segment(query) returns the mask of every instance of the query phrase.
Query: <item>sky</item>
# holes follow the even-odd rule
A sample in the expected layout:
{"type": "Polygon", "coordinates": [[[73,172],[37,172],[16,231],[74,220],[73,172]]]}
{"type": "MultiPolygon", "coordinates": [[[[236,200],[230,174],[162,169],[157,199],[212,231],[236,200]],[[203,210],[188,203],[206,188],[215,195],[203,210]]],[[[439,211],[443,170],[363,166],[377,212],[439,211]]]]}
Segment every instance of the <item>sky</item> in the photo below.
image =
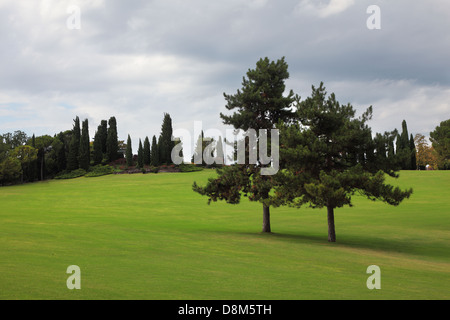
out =
{"type": "Polygon", "coordinates": [[[223,94],[233,94],[242,87],[242,79],[261,57],[275,61],[284,56],[289,68],[290,77],[286,82],[286,88],[305,98],[311,94],[311,85],[317,86],[323,81],[328,93],[334,92],[338,101],[344,104],[351,103],[359,114],[373,105],[373,117],[369,124],[375,133],[401,129],[402,120],[407,120],[409,133],[429,135],[440,122],[450,118],[450,0],[368,0],[277,0],[234,0],[218,1],[196,0],[138,0],[134,1],[102,0],[30,0],[12,1],[0,0],[0,134],[20,130],[30,135],[52,135],[72,128],[75,117],[89,120],[91,140],[101,120],[116,116],[119,139],[126,140],[129,133],[133,142],[133,152],[137,152],[138,139],[160,134],[164,112],[170,113],[174,128],[192,131],[192,145],[196,142],[194,135],[195,122],[201,122],[203,131],[214,128],[223,132],[231,127],[224,127],[218,114],[229,114],[223,94]]]}

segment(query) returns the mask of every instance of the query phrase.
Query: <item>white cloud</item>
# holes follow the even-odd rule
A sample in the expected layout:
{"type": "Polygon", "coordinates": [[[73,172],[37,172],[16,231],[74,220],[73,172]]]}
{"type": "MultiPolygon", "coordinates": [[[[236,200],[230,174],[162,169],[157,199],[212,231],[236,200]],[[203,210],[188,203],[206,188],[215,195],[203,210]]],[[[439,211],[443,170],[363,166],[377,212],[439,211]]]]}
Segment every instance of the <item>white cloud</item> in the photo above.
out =
{"type": "Polygon", "coordinates": [[[338,14],[343,12],[353,5],[355,4],[355,0],[330,0],[325,3],[321,1],[305,0],[301,0],[299,4],[297,5],[296,10],[299,13],[307,13],[316,15],[322,18],[326,18],[326,17],[338,14]]]}

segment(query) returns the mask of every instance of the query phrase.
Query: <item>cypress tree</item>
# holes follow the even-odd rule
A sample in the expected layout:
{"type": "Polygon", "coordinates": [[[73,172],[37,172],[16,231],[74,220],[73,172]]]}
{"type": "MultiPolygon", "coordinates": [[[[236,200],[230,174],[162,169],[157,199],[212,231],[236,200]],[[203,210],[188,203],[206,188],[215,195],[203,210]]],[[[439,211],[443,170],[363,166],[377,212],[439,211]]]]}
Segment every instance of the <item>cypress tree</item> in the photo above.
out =
{"type": "Polygon", "coordinates": [[[102,147],[101,134],[101,125],[99,125],[94,137],[93,150],[93,157],[94,165],[97,165],[102,163],[103,157],[102,147]]]}
{"type": "Polygon", "coordinates": [[[74,121],[74,126],[72,132],[71,140],[69,146],[69,151],[67,159],[67,170],[71,171],[79,168],[79,164],[78,160],[79,156],[80,138],[80,136],[81,138],[79,117],[77,116],[75,120],[74,121]]]}
{"type": "Polygon", "coordinates": [[[87,171],[89,170],[90,162],[90,140],[89,136],[88,119],[85,119],[82,124],[82,131],[80,139],[79,158],[79,167],[87,171]]]}
{"type": "Polygon", "coordinates": [[[410,170],[411,168],[411,149],[410,144],[409,137],[406,120],[403,120],[402,125],[401,144],[402,153],[403,157],[403,169],[406,170],[410,170]]]}
{"type": "Polygon", "coordinates": [[[173,129],[172,128],[172,119],[168,113],[164,113],[164,117],[163,122],[161,129],[160,140],[158,144],[159,146],[160,156],[159,154],[161,164],[168,164],[172,163],[171,156],[171,152],[174,146],[174,142],[172,140],[173,129]]]}
{"type": "Polygon", "coordinates": [[[416,149],[413,135],[411,133],[409,143],[411,155],[411,170],[417,170],[417,164],[416,149]]]}
{"type": "MultiPolygon", "coordinates": [[[[29,177],[29,181],[32,182],[36,179],[39,179],[38,175],[39,169],[38,171],[39,167],[38,160],[36,159],[32,161],[32,162],[30,165],[29,177]]],[[[35,134],[32,135],[31,146],[34,148],[36,148],[35,134]]]]}
{"type": "Polygon", "coordinates": [[[107,134],[108,130],[107,125],[108,124],[107,120],[102,120],[99,127],[98,127],[101,150],[104,158],[107,152],[107,134]]]}
{"type": "Polygon", "coordinates": [[[129,134],[127,139],[126,154],[126,162],[129,167],[133,165],[133,159],[132,146],[132,142],[129,134]]]}
{"type": "Polygon", "coordinates": [[[159,149],[155,134],[153,135],[151,147],[151,165],[154,166],[159,166],[160,162],[159,161],[159,149]]]}
{"type": "Polygon", "coordinates": [[[112,162],[118,159],[118,142],[117,123],[115,117],[111,117],[108,122],[109,126],[108,130],[107,131],[107,139],[106,148],[107,158],[109,162],[112,162]]]}
{"type": "Polygon", "coordinates": [[[151,159],[151,153],[150,144],[148,136],[147,136],[144,141],[143,158],[143,164],[146,165],[150,165],[151,159]]]}
{"type": "Polygon", "coordinates": [[[141,139],[139,139],[138,154],[137,163],[138,161],[138,166],[139,168],[143,168],[144,166],[144,159],[143,148],[142,144],[141,139]]]}

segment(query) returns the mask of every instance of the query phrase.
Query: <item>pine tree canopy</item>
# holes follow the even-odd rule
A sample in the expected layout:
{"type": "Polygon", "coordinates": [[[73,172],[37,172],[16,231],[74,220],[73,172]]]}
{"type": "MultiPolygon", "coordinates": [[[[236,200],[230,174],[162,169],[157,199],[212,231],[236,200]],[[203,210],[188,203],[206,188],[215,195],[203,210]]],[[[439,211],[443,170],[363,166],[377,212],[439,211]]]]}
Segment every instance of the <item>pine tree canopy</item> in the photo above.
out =
{"type": "Polygon", "coordinates": [[[377,133],[374,143],[371,137],[371,130],[366,124],[373,114],[370,106],[359,118],[355,118],[355,111],[350,104],[342,105],[337,101],[334,93],[327,97],[323,82],[318,88],[313,87],[312,96],[297,104],[298,123],[291,125],[285,125],[281,126],[280,138],[281,142],[280,153],[282,171],[276,178],[275,195],[272,199],[274,204],[288,204],[296,206],[300,206],[307,203],[314,207],[327,207],[336,208],[351,204],[351,196],[357,192],[373,200],[380,200],[392,205],[397,205],[404,199],[410,196],[412,190],[403,191],[385,184],[385,173],[391,174],[396,167],[395,163],[387,157],[387,149],[392,143],[394,133],[382,135],[377,133]],[[373,164],[379,164],[377,169],[373,164]]]}
{"type": "Polygon", "coordinates": [[[219,113],[225,124],[233,125],[235,129],[241,129],[245,131],[249,129],[270,129],[274,127],[279,120],[287,121],[294,113],[290,110],[291,104],[295,101],[292,89],[287,96],[283,96],[285,89],[285,80],[289,78],[288,66],[284,58],[271,62],[267,57],[257,62],[256,68],[247,72],[247,78],[243,77],[242,88],[233,95],[223,94],[227,103],[226,108],[229,110],[237,110],[230,116],[219,113]]]}

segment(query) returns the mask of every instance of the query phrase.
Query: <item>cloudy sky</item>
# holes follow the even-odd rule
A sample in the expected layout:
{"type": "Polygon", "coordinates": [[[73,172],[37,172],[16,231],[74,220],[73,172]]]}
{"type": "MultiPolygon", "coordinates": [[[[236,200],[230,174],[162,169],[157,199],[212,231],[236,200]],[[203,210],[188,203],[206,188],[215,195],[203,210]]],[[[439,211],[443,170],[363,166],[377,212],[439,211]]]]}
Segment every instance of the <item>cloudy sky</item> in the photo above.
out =
{"type": "Polygon", "coordinates": [[[91,139],[101,119],[117,118],[119,138],[125,140],[130,133],[135,153],[138,139],[159,134],[164,112],[171,114],[174,127],[193,131],[195,121],[203,121],[203,129],[216,128],[224,130],[219,117],[220,112],[226,112],[223,93],[233,94],[241,87],[242,76],[263,56],[275,60],[284,56],[289,66],[290,77],[286,86],[304,98],[310,95],[312,86],[323,81],[329,93],[334,92],[341,103],[351,103],[360,113],[372,104],[375,116],[370,124],[376,133],[401,127],[402,120],[406,119],[410,133],[428,134],[442,121],[450,118],[450,0],[321,0],[228,0],[224,1],[190,0],[143,0],[129,1],[107,0],[20,0],[0,0],[0,133],[22,130],[29,135],[53,134],[72,128],[74,116],[89,120],[91,139]],[[380,18],[367,8],[375,4],[380,10],[380,18]],[[368,29],[368,25],[379,23],[380,29],[368,29]]]}

